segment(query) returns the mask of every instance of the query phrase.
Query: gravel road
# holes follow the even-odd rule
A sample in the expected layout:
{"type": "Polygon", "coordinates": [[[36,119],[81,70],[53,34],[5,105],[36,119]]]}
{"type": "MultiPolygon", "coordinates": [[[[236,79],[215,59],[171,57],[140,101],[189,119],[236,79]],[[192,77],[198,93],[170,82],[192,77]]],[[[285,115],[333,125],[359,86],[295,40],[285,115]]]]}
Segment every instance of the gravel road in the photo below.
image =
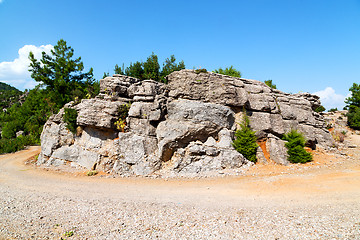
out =
{"type": "MultiPolygon", "coordinates": [[[[360,166],[358,157],[348,158],[335,155],[327,156],[325,163],[323,159],[307,165],[284,167],[273,167],[257,166],[250,170],[245,176],[191,180],[133,178],[129,179],[79,176],[38,169],[31,165],[23,165],[24,161],[39,152],[39,147],[33,147],[17,153],[0,156],[0,239],[7,239],[230,239],[360,239],[360,166]]],[[[352,149],[350,155],[359,156],[359,149],[352,149]]],[[[316,158],[324,158],[323,154],[316,158]]]]}

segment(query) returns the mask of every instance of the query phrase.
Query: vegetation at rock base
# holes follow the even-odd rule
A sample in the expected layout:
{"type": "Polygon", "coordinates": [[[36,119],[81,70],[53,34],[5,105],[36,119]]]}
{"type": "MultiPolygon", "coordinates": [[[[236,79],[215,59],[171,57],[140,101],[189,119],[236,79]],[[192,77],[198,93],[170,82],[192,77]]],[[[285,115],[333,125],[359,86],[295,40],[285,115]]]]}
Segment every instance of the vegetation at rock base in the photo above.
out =
{"type": "Polygon", "coordinates": [[[342,131],[343,132],[333,131],[331,134],[333,138],[336,142],[340,142],[340,143],[344,142],[346,134],[346,132],[342,131]]]}
{"type": "Polygon", "coordinates": [[[165,83],[167,83],[166,76],[172,72],[180,70],[185,69],[185,65],[183,61],[176,63],[176,59],[174,55],[171,55],[169,59],[168,57],[163,64],[162,69],[160,66],[157,55],[152,53],[145,62],[139,61],[134,62],[136,63],[130,63],[130,65],[125,68],[124,65],[120,68],[117,63],[114,68],[115,74],[119,74],[133,77],[137,78],[141,80],[149,79],[165,83]]]}
{"type": "Polygon", "coordinates": [[[90,171],[89,171],[85,174],[88,176],[94,176],[98,174],[98,171],[92,170],[90,171]]]}
{"type": "Polygon", "coordinates": [[[74,134],[75,134],[77,130],[77,126],[76,122],[77,116],[78,114],[76,109],[66,108],[64,108],[64,112],[63,119],[66,124],[66,127],[74,134]]]}
{"type": "Polygon", "coordinates": [[[235,149],[240,153],[247,159],[250,161],[255,162],[257,161],[256,154],[258,146],[256,142],[257,139],[254,130],[253,132],[249,126],[250,121],[244,110],[244,115],[242,123],[240,123],[240,129],[235,132],[235,139],[232,144],[235,149]]]}
{"type": "Polygon", "coordinates": [[[49,56],[44,51],[40,60],[35,59],[34,54],[30,52],[29,56],[31,77],[40,84],[34,88],[24,93],[10,86],[0,85],[0,92],[0,98],[3,91],[10,101],[12,96],[26,95],[26,98],[17,100],[10,104],[6,110],[0,112],[0,126],[2,131],[2,135],[0,141],[0,153],[13,152],[23,149],[27,145],[40,144],[40,137],[43,126],[47,120],[53,113],[57,113],[62,106],[66,103],[73,100],[78,101],[83,98],[89,98],[98,94],[99,90],[99,83],[93,77],[92,68],[87,72],[83,72],[84,66],[80,56],[74,60],[74,50],[67,45],[65,41],[61,39],[57,43],[49,56]],[[16,137],[17,131],[23,131],[25,136],[16,137]]]}
{"type": "Polygon", "coordinates": [[[348,116],[347,114],[348,120],[348,124],[351,128],[359,130],[360,128],[360,84],[353,83],[352,87],[350,87],[349,91],[351,92],[351,96],[347,98],[346,97],[345,104],[346,102],[346,107],[348,110],[348,116]]]}
{"type": "Polygon", "coordinates": [[[312,161],[312,155],[304,149],[306,141],[305,137],[300,133],[296,130],[292,129],[292,130],[283,136],[283,140],[286,140],[285,146],[288,150],[287,152],[289,156],[288,159],[291,163],[305,163],[311,161],[312,161]]]}
{"type": "Polygon", "coordinates": [[[228,67],[224,69],[220,68],[218,69],[216,69],[212,72],[221,74],[235,77],[239,77],[240,79],[241,75],[241,72],[237,70],[232,66],[228,67]]]}
{"type": "Polygon", "coordinates": [[[275,84],[273,84],[272,80],[265,80],[264,83],[268,86],[273,89],[276,89],[277,88],[275,84]]]}
{"type": "Polygon", "coordinates": [[[4,153],[15,152],[24,149],[25,146],[32,145],[37,142],[37,139],[34,139],[34,137],[30,135],[26,135],[28,136],[20,136],[16,138],[6,139],[5,138],[1,139],[0,140],[0,154],[4,153]]]}

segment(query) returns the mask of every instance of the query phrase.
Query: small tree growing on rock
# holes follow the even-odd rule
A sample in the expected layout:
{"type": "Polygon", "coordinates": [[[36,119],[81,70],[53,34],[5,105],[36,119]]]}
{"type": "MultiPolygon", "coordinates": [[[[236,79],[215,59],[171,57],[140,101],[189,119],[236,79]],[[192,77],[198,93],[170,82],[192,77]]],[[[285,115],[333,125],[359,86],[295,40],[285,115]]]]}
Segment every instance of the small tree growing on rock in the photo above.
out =
{"type": "Polygon", "coordinates": [[[251,130],[249,123],[250,123],[249,119],[244,110],[244,117],[242,123],[240,123],[240,129],[235,132],[235,139],[232,144],[235,149],[240,153],[247,159],[250,161],[255,162],[257,161],[256,154],[258,146],[256,142],[257,139],[255,135],[255,131],[251,130]]]}
{"type": "Polygon", "coordinates": [[[230,76],[237,77],[241,78],[241,72],[237,70],[232,66],[228,67],[224,69],[220,68],[218,69],[216,69],[212,72],[217,73],[230,76]]]}
{"type": "Polygon", "coordinates": [[[64,121],[66,124],[66,128],[69,129],[74,135],[76,132],[77,125],[76,122],[78,114],[76,110],[77,109],[68,108],[64,108],[64,113],[63,117],[64,121]]]}
{"type": "Polygon", "coordinates": [[[272,80],[265,80],[264,82],[265,84],[273,89],[277,89],[276,85],[274,84],[273,84],[272,80]]]}
{"type": "Polygon", "coordinates": [[[311,161],[312,161],[312,155],[304,149],[306,140],[304,136],[296,130],[292,129],[291,131],[284,135],[283,140],[289,141],[285,143],[285,147],[289,150],[287,152],[289,156],[288,159],[291,163],[305,163],[311,161]]]}

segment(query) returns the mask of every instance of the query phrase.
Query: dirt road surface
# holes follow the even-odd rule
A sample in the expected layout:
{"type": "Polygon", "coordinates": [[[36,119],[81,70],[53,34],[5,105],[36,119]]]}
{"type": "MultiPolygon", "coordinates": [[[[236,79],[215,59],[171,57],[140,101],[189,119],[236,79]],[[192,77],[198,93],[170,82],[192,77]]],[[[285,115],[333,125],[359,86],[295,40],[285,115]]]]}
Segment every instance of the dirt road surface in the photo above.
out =
{"type": "Polygon", "coordinates": [[[228,239],[360,239],[360,135],[352,135],[350,141],[359,147],[343,150],[343,155],[314,152],[314,162],[305,164],[285,166],[267,165],[256,165],[239,177],[210,178],[193,180],[186,179],[110,178],[106,176],[87,177],[83,174],[68,174],[40,169],[32,165],[24,165],[25,161],[39,153],[40,147],[32,147],[24,151],[0,156],[0,239],[228,239]]]}

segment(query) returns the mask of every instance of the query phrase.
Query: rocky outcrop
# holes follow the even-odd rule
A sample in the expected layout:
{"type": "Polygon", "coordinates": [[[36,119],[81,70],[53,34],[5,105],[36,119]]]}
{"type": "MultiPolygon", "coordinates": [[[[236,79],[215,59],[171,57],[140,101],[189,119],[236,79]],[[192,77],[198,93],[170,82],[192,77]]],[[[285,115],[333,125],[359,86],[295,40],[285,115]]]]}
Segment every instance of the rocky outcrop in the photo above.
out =
{"type": "Polygon", "coordinates": [[[83,99],[79,104],[69,103],[63,108],[74,108],[77,112],[77,131],[74,135],[67,129],[63,119],[64,110],[51,117],[45,125],[41,138],[42,150],[37,164],[58,165],[64,164],[91,169],[97,169],[123,175],[135,175],[168,174],[176,176],[184,176],[221,171],[225,169],[238,169],[252,164],[232,147],[234,133],[243,116],[245,110],[250,120],[250,125],[262,143],[257,155],[263,162],[270,159],[280,164],[288,164],[284,143],[281,139],[282,135],[294,128],[304,133],[310,147],[315,148],[319,144],[326,148],[333,145],[333,141],[325,126],[322,116],[314,111],[320,104],[319,97],[309,94],[288,94],[271,88],[259,81],[238,78],[212,73],[197,73],[193,70],[183,70],[167,75],[168,85],[150,80],[141,81],[128,76],[116,75],[100,80],[100,94],[94,99],[83,99]],[[126,119],[122,119],[122,110],[125,105],[130,106],[126,119]],[[120,121],[124,126],[119,128],[120,121]]]}

